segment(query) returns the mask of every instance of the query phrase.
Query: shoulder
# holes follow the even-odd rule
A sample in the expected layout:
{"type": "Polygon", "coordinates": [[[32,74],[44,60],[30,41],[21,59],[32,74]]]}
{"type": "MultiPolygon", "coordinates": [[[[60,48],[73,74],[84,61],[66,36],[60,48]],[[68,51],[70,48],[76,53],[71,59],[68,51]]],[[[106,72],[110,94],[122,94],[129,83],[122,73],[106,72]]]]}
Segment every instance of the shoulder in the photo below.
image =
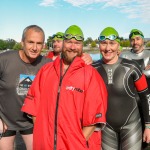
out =
{"type": "Polygon", "coordinates": [[[52,62],[52,59],[48,58],[44,56],[42,56],[41,55],[42,61],[47,62],[52,62]]]}
{"type": "Polygon", "coordinates": [[[150,50],[144,50],[144,53],[148,54],[149,56],[150,54],[150,50]]]}
{"type": "Polygon", "coordinates": [[[140,68],[136,61],[132,60],[130,60],[122,58],[121,64],[124,66],[134,69],[135,68],[140,70],[140,68]]]}
{"type": "Polygon", "coordinates": [[[52,68],[53,66],[53,62],[51,61],[52,62],[48,62],[41,67],[42,70],[45,71],[43,70],[48,70],[52,68]]]}
{"type": "Polygon", "coordinates": [[[130,57],[132,54],[131,50],[126,50],[128,51],[122,51],[119,56],[119,57],[128,59],[132,59],[130,57]]]}
{"type": "Polygon", "coordinates": [[[52,62],[52,60],[48,58],[44,57],[46,56],[39,55],[37,58],[32,64],[38,66],[42,66],[48,63],[48,62],[52,62]]]}
{"type": "Polygon", "coordinates": [[[0,61],[6,61],[9,60],[7,61],[15,60],[20,57],[19,56],[19,55],[18,51],[14,50],[10,51],[7,51],[0,54],[0,61]]]}
{"type": "Polygon", "coordinates": [[[0,54],[0,57],[4,56],[3,57],[15,55],[19,55],[18,54],[19,51],[15,50],[9,50],[11,51],[7,51],[0,54]]]}
{"type": "Polygon", "coordinates": [[[92,64],[93,67],[96,68],[100,67],[103,63],[103,61],[101,59],[97,61],[92,64]]]}

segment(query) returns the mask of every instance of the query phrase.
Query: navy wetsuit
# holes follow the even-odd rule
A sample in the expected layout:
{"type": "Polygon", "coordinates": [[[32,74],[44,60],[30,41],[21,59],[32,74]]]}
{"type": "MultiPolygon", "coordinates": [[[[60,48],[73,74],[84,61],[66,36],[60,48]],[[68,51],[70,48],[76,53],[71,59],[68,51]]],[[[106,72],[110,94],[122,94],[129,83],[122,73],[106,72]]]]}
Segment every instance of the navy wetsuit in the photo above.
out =
{"type": "Polygon", "coordinates": [[[98,71],[101,75],[105,82],[107,86],[109,98],[108,99],[107,122],[106,128],[102,132],[102,150],[127,150],[131,149],[134,150],[141,150],[142,138],[142,132],[141,119],[139,111],[138,102],[136,98],[138,92],[141,102],[143,115],[144,117],[145,123],[150,123],[149,104],[149,93],[146,81],[145,76],[142,72],[139,67],[135,62],[125,59],[119,58],[115,64],[105,64],[102,60],[96,61],[93,65],[98,71]]]}

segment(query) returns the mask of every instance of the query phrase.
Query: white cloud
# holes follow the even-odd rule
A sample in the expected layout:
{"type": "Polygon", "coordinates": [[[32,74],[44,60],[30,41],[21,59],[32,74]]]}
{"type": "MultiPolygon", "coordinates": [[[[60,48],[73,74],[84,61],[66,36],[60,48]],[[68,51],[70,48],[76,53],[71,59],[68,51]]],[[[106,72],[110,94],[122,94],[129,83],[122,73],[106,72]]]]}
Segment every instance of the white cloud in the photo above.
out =
{"type": "Polygon", "coordinates": [[[42,2],[38,5],[43,6],[53,6],[55,2],[55,0],[42,0],[42,2]]]}
{"type": "MultiPolygon", "coordinates": [[[[104,4],[103,6],[103,10],[104,9],[108,7],[113,7],[118,8],[119,11],[128,15],[129,18],[138,18],[144,21],[145,22],[150,23],[150,4],[149,0],[63,0],[63,1],[68,3],[76,7],[89,6],[90,9],[88,10],[92,10],[91,5],[92,4],[104,4]]],[[[43,0],[40,4],[40,5],[47,6],[53,5],[56,1],[58,2],[60,1],[54,0],[43,0]]],[[[93,6],[94,8],[94,5],[93,6]]]]}

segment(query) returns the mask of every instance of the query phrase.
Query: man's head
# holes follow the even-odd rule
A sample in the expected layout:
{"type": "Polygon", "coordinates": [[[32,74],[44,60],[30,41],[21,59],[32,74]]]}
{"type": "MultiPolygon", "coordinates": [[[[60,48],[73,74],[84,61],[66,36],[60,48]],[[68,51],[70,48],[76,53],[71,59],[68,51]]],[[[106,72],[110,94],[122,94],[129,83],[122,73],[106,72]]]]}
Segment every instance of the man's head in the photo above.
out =
{"type": "Polygon", "coordinates": [[[133,52],[137,53],[141,53],[139,52],[143,51],[144,47],[144,36],[142,32],[140,30],[136,29],[132,29],[129,35],[130,44],[131,44],[133,51],[133,52]]]}
{"type": "Polygon", "coordinates": [[[33,62],[40,54],[42,50],[44,44],[45,36],[44,32],[42,28],[36,25],[31,25],[27,27],[26,27],[23,32],[22,36],[22,40],[21,42],[24,54],[23,52],[22,55],[24,56],[21,56],[24,61],[27,62],[25,61],[33,62]]]}
{"type": "Polygon", "coordinates": [[[59,55],[61,53],[62,49],[64,34],[65,33],[59,32],[58,32],[52,36],[52,42],[53,50],[55,54],[55,55],[59,55]]]}
{"type": "Polygon", "coordinates": [[[111,64],[115,63],[118,59],[118,53],[120,46],[120,40],[118,32],[112,27],[105,27],[107,28],[103,29],[98,38],[99,42],[100,42],[99,45],[100,51],[103,57],[104,62],[110,64],[111,64]]]}
{"type": "Polygon", "coordinates": [[[82,54],[83,45],[84,37],[83,33],[81,29],[81,28],[76,25],[71,25],[73,26],[68,27],[64,34],[64,40],[63,44],[62,57],[63,58],[65,63],[69,65],[72,61],[73,61],[74,57],[79,56],[83,55],[82,54]]]}

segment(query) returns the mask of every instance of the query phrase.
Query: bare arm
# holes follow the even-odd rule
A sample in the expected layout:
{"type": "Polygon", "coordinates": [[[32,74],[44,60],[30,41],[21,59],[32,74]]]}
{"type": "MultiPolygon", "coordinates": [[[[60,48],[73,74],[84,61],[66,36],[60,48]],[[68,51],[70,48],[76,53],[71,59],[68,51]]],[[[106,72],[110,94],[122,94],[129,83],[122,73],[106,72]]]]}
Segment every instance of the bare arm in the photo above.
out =
{"type": "Polygon", "coordinates": [[[95,125],[90,125],[92,126],[83,127],[83,131],[82,129],[83,133],[83,134],[86,140],[88,141],[88,140],[94,131],[96,127],[95,125]]]}
{"type": "Polygon", "coordinates": [[[0,118],[0,133],[4,133],[7,129],[7,126],[4,121],[0,118]]]}

